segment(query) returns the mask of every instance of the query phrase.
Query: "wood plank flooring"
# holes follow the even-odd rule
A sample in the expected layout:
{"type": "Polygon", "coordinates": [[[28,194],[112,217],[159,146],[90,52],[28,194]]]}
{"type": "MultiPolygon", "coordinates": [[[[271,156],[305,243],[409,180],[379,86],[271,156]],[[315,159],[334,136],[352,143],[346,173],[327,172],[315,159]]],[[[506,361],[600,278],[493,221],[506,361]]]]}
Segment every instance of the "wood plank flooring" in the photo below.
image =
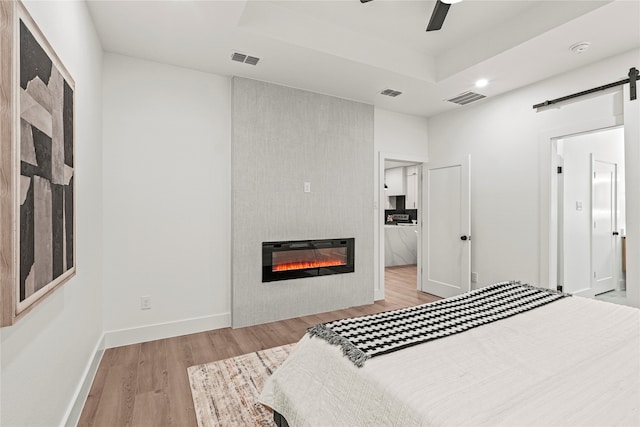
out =
{"type": "Polygon", "coordinates": [[[316,324],[342,318],[370,314],[434,301],[440,298],[416,290],[415,266],[387,267],[385,275],[385,299],[373,304],[237,329],[226,328],[178,337],[107,349],[104,354],[79,421],[79,426],[165,426],[188,427],[197,425],[187,373],[188,366],[210,362],[298,341],[304,334],[307,328],[316,324]]]}

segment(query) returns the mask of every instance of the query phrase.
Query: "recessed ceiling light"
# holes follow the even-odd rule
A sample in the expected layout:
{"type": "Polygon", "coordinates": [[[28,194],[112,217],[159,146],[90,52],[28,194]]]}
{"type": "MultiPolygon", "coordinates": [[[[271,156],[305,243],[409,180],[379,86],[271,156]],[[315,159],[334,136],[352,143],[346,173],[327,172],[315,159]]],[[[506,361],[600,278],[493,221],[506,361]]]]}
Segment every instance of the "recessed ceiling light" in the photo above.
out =
{"type": "Polygon", "coordinates": [[[482,79],[478,79],[475,83],[475,86],[479,88],[486,87],[488,84],[488,80],[483,78],[482,79]]]}
{"type": "Polygon", "coordinates": [[[589,49],[591,44],[590,42],[581,42],[573,45],[569,47],[570,51],[576,54],[580,54],[583,53],[589,49]]]}
{"type": "Polygon", "coordinates": [[[449,4],[453,4],[461,2],[463,0],[441,0],[443,4],[444,3],[449,4]]]}

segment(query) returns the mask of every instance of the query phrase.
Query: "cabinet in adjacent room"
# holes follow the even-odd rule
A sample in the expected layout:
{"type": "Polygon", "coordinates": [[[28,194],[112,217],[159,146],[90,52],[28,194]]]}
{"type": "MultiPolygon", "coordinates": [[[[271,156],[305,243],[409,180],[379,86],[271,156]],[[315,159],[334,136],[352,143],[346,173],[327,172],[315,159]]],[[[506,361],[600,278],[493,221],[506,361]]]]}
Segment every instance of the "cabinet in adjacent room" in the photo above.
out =
{"type": "Polygon", "coordinates": [[[404,171],[405,167],[398,167],[385,170],[385,183],[387,187],[385,192],[386,196],[394,196],[405,195],[406,189],[406,179],[404,171]]]}
{"type": "Polygon", "coordinates": [[[418,181],[419,177],[418,172],[418,166],[411,166],[406,168],[406,198],[405,205],[406,209],[418,209],[418,181]]]}

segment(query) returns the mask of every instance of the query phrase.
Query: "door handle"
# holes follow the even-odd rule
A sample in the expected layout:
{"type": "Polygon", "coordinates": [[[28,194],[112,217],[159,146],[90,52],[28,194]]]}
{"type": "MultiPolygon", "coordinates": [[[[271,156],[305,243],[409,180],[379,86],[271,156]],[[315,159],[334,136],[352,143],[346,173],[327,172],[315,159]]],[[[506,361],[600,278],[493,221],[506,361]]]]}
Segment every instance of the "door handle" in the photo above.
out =
{"type": "Polygon", "coordinates": [[[613,233],[614,236],[618,236],[619,234],[619,232],[615,231],[613,233]]]}
{"type": "Polygon", "coordinates": [[[464,235],[459,238],[463,241],[465,241],[470,240],[470,236],[468,236],[464,235]]]}

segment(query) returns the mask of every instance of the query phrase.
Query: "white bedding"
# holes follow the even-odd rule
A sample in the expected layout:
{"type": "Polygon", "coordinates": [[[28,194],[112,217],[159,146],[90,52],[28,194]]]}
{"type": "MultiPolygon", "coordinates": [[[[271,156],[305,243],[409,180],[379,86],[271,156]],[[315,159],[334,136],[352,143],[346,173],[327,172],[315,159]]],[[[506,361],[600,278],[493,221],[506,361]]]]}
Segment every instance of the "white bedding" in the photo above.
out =
{"type": "Polygon", "coordinates": [[[292,354],[266,383],[259,400],[283,415],[291,426],[428,426],[451,425],[486,426],[550,426],[640,426],[640,310],[579,297],[570,297],[527,312],[458,334],[368,360],[363,368],[358,368],[341,354],[340,349],[318,338],[303,337],[292,354]]]}

